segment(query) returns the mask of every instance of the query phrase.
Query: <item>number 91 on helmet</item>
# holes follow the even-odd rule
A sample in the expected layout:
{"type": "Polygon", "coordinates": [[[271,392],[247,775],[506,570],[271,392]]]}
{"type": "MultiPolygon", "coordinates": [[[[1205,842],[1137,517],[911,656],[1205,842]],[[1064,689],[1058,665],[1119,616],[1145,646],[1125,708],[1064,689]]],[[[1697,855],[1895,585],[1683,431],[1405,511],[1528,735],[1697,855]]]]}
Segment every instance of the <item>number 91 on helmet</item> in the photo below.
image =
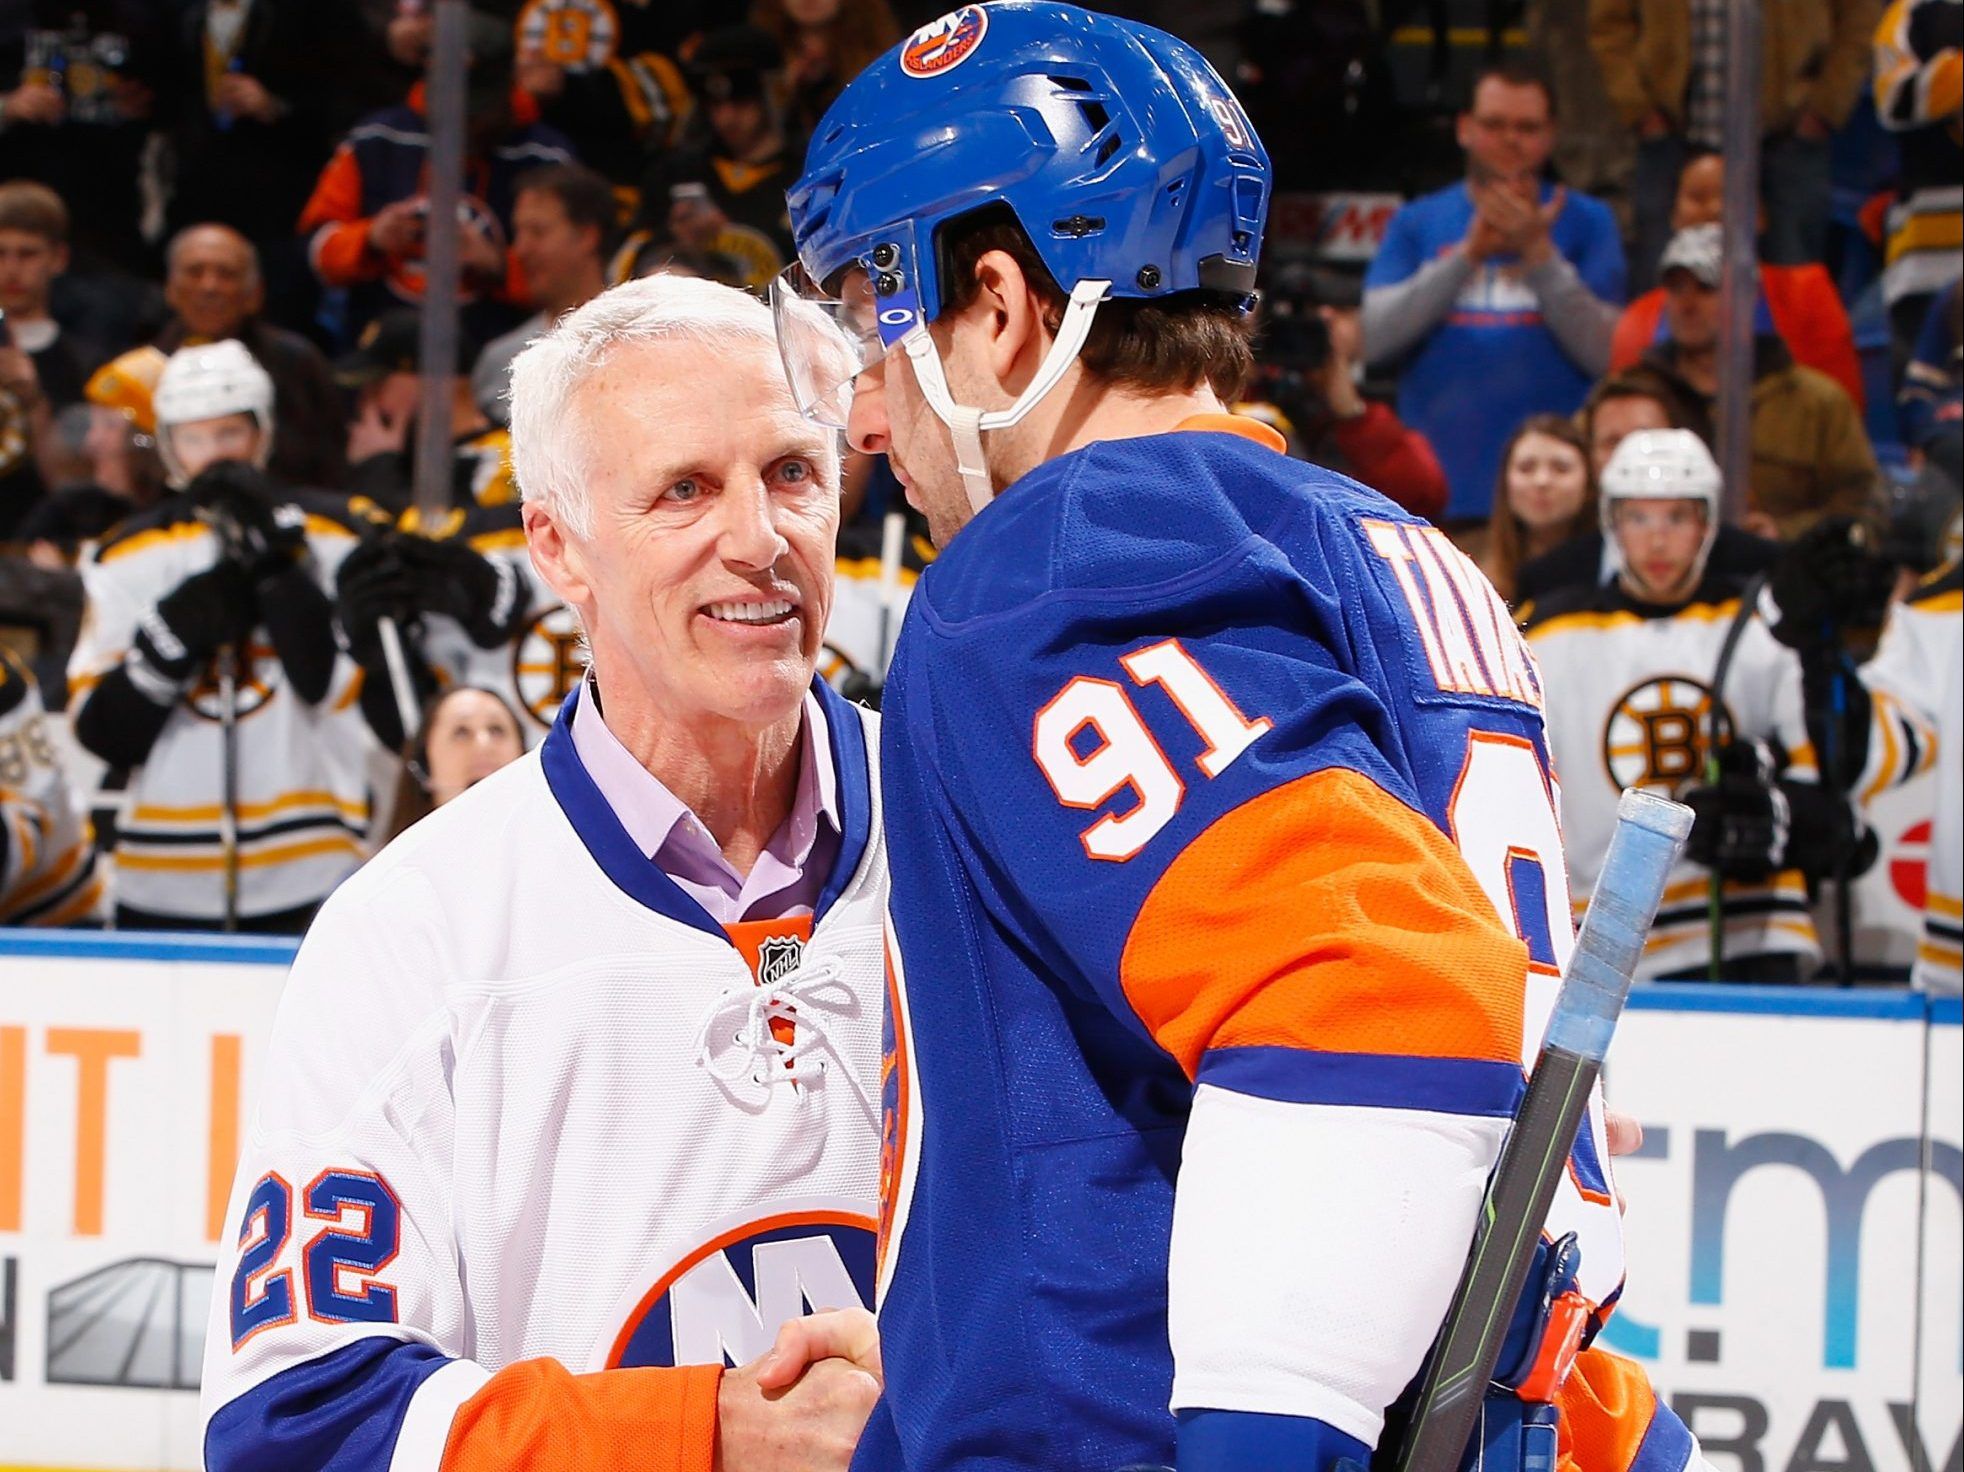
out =
{"type": "Polygon", "coordinates": [[[1008,209],[1069,303],[1046,361],[1014,407],[980,416],[979,429],[1005,427],[1026,414],[1074,361],[1100,302],[1113,298],[1158,299],[1196,290],[1238,298],[1250,307],[1271,185],[1267,155],[1230,89],[1193,47],[1157,29],[1047,0],[963,6],[920,29],[861,72],[821,119],[788,203],[799,259],[771,287],[787,375],[800,408],[814,419],[843,428],[853,378],[897,346],[909,353],[927,403],[948,423],[955,408],[926,329],[948,302],[940,227],[986,208],[1008,209]],[[816,307],[844,328],[857,358],[842,381],[831,364],[812,361],[816,337],[799,307],[816,307]]]}

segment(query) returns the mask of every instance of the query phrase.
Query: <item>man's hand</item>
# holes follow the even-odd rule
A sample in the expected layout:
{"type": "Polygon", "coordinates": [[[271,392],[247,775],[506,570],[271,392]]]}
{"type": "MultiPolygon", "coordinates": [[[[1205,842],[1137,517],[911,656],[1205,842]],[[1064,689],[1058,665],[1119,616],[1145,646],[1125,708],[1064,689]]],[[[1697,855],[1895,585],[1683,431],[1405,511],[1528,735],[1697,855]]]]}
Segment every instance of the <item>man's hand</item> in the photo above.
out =
{"type": "Polygon", "coordinates": [[[44,82],[27,82],[11,93],[0,96],[0,120],[8,124],[25,123],[52,125],[60,123],[65,118],[66,104],[64,92],[44,82]]]}
{"type": "Polygon", "coordinates": [[[346,448],[347,461],[352,465],[379,454],[400,454],[407,444],[408,414],[391,416],[376,402],[372,400],[363,406],[350,425],[346,448]]]}
{"type": "Polygon", "coordinates": [[[764,1390],[780,1390],[791,1386],[810,1365],[827,1358],[846,1359],[884,1383],[877,1320],[864,1309],[827,1310],[784,1322],[773,1347],[751,1367],[764,1390]]]}
{"type": "Polygon", "coordinates": [[[1357,387],[1354,368],[1361,351],[1361,333],[1357,314],[1344,312],[1327,305],[1317,308],[1325,324],[1330,346],[1329,354],[1320,377],[1319,387],[1326,405],[1335,418],[1347,420],[1364,415],[1368,407],[1357,387]]]}
{"type": "Polygon", "coordinates": [[[1545,204],[1539,202],[1536,181],[1530,177],[1475,186],[1474,199],[1477,212],[1501,241],[1503,250],[1518,257],[1523,266],[1535,266],[1550,258],[1555,250],[1549,232],[1566,203],[1565,189],[1558,187],[1545,204]]]}
{"type": "Polygon", "coordinates": [[[785,1324],[773,1349],[753,1364],[725,1373],[718,1388],[718,1472],[844,1472],[882,1388],[876,1372],[862,1367],[861,1355],[878,1364],[877,1333],[864,1310],[841,1310],[785,1324]],[[786,1383],[788,1367],[806,1358],[807,1364],[786,1383]],[[829,1353],[836,1349],[846,1353],[809,1362],[813,1351],[829,1353]]]}
{"type": "Polygon", "coordinates": [[[420,198],[409,198],[384,205],[371,220],[368,239],[372,249],[385,256],[408,256],[421,250],[426,232],[427,201],[420,198]]]}
{"type": "Polygon", "coordinates": [[[277,119],[280,109],[278,102],[260,81],[244,73],[229,73],[221,78],[215,90],[217,106],[237,117],[242,117],[263,123],[271,123],[277,119]]]}

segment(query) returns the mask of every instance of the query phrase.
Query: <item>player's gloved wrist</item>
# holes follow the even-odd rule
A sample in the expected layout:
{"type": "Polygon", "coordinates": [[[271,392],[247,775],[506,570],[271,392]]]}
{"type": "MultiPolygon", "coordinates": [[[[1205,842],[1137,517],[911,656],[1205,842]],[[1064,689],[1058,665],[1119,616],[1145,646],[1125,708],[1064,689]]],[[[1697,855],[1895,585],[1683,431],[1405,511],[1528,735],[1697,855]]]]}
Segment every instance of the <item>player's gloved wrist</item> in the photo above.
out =
{"type": "Polygon", "coordinates": [[[188,685],[208,657],[223,644],[239,640],[251,627],[255,606],[246,572],[229,558],[187,579],[142,616],[135,635],[133,681],[154,699],[163,681],[179,690],[188,685]]]}
{"type": "Polygon", "coordinates": [[[1767,590],[1779,613],[1769,624],[1776,639],[1808,657],[1840,646],[1842,629],[1877,626],[1883,618],[1894,581],[1893,568],[1869,548],[1866,528],[1853,517],[1836,516],[1824,518],[1789,544],[1770,574],[1767,590]]]}
{"type": "Polygon", "coordinates": [[[403,545],[404,559],[419,576],[418,606],[427,612],[444,614],[455,619],[479,648],[494,648],[510,640],[522,610],[521,587],[517,572],[507,560],[486,558],[462,543],[405,537],[403,545]]]}

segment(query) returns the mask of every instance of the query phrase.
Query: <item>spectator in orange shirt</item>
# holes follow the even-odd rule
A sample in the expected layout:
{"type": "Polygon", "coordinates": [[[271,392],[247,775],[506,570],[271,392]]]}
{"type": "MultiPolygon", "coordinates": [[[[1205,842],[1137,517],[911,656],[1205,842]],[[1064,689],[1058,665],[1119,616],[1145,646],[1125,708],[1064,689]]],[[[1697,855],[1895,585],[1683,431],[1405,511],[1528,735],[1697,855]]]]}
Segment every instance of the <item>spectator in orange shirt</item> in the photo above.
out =
{"type": "MultiPolygon", "coordinates": [[[[1798,363],[1833,378],[1852,398],[1858,410],[1864,409],[1864,389],[1850,321],[1826,267],[1817,262],[1778,266],[1762,261],[1759,267],[1762,297],[1773,328],[1798,363]]],[[[1681,173],[1671,221],[1673,232],[1699,225],[1721,222],[1725,162],[1720,154],[1706,154],[1690,162],[1681,173]]],[[[1635,366],[1661,334],[1666,293],[1661,285],[1636,298],[1622,313],[1611,340],[1610,372],[1635,366]]]]}
{"type": "MultiPolygon", "coordinates": [[[[349,288],[349,331],[353,334],[390,307],[421,301],[428,202],[424,192],[428,148],[423,84],[418,83],[405,103],[371,115],[349,132],[323,170],[296,228],[308,241],[309,261],[325,286],[349,288]]],[[[564,136],[538,122],[537,103],[512,84],[512,36],[508,25],[473,13],[470,26],[464,197],[460,200],[462,279],[459,292],[467,318],[481,338],[502,331],[521,315],[505,306],[528,301],[522,274],[509,250],[516,179],[536,167],[575,161],[564,136]]]]}

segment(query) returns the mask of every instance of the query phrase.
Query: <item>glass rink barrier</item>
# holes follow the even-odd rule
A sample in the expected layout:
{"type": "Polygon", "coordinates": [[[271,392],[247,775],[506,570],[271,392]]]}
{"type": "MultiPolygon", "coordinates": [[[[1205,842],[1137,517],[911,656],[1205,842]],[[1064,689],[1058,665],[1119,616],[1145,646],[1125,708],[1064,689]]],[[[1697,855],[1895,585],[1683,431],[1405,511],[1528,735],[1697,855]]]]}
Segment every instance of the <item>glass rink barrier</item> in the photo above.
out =
{"type": "MultiPolygon", "coordinates": [[[[1643,1148],[1615,1164],[1627,1204],[1629,1284],[1605,1336],[1610,1347],[1641,1360],[1724,1472],[1956,1472],[1964,1409],[1964,1036],[1958,1000],[1880,988],[1853,991],[1689,985],[1637,987],[1608,1056],[1609,1103],[1644,1124],[1643,1148]]],[[[292,943],[261,939],[0,931],[0,1468],[190,1472],[200,1466],[196,1389],[212,1280],[231,1182],[292,943]]]]}

